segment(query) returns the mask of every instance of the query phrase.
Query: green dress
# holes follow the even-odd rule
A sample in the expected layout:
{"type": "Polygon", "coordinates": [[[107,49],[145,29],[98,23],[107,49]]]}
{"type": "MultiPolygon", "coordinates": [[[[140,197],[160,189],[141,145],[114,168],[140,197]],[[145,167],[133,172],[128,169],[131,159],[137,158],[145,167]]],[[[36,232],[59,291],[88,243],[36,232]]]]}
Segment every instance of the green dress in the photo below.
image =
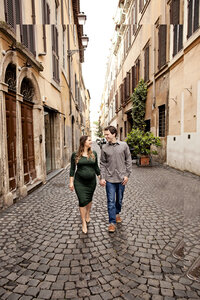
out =
{"type": "Polygon", "coordinates": [[[74,177],[74,186],[79,202],[79,206],[82,207],[86,206],[88,203],[92,201],[92,199],[96,186],[96,176],[100,175],[100,170],[98,166],[97,155],[97,154],[94,150],[93,152],[95,156],[95,157],[94,161],[93,159],[82,156],[79,160],[77,164],[76,164],[75,160],[76,156],[76,152],[73,153],[71,157],[70,177],[74,177]]]}

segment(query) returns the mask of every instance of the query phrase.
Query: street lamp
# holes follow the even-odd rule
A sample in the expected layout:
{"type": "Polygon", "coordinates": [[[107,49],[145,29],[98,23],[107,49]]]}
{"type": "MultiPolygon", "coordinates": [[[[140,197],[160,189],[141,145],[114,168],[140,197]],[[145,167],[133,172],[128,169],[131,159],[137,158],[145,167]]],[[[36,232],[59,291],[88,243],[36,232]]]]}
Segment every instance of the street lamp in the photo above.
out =
{"type": "Polygon", "coordinates": [[[87,35],[83,35],[81,39],[82,41],[82,45],[83,47],[79,49],[69,50],[68,49],[67,53],[69,57],[73,55],[73,54],[81,51],[86,49],[88,45],[89,37],[87,35]]]}
{"type": "Polygon", "coordinates": [[[85,25],[87,17],[83,12],[81,12],[76,16],[78,17],[78,21],[79,25],[85,25]]]}
{"type": "Polygon", "coordinates": [[[86,48],[87,48],[89,40],[89,37],[87,35],[83,35],[81,38],[83,47],[86,48]]]}

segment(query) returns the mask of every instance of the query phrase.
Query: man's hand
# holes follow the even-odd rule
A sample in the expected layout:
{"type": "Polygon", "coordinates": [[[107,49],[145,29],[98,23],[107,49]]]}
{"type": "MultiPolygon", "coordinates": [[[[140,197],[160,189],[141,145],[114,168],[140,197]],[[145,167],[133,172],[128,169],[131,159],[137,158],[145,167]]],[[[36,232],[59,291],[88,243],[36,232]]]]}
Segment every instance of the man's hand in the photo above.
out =
{"type": "Polygon", "coordinates": [[[74,184],[72,183],[69,184],[69,188],[73,193],[74,189],[74,184]]]}
{"type": "Polygon", "coordinates": [[[100,184],[103,188],[106,184],[106,180],[105,179],[102,179],[100,180],[100,184]]]}
{"type": "Polygon", "coordinates": [[[122,185],[126,185],[128,181],[128,177],[125,176],[123,180],[122,185]]]}

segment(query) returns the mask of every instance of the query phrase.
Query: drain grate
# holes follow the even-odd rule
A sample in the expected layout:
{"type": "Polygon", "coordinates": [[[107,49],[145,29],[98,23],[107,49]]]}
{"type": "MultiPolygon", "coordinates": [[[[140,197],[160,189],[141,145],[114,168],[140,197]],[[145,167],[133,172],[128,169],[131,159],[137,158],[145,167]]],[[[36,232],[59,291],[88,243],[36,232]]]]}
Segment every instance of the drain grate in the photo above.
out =
{"type": "Polygon", "coordinates": [[[198,258],[194,263],[189,270],[188,269],[187,275],[190,279],[200,282],[200,257],[198,257],[198,258]]]}
{"type": "Polygon", "coordinates": [[[173,251],[172,255],[176,258],[182,260],[184,259],[184,240],[183,240],[179,241],[179,242],[173,251]]]}

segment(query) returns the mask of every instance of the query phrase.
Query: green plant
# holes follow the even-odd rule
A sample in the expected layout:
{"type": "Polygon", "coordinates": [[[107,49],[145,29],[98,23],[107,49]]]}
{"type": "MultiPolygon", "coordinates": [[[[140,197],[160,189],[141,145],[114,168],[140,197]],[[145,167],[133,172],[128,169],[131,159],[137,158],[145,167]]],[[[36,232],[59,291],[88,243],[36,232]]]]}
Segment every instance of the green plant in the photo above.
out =
{"type": "Polygon", "coordinates": [[[96,121],[94,121],[93,124],[96,125],[96,129],[95,134],[97,137],[102,138],[103,136],[103,129],[101,125],[100,124],[100,120],[96,121]]]}
{"type": "Polygon", "coordinates": [[[158,154],[156,150],[151,150],[151,146],[153,145],[157,147],[159,147],[161,146],[161,142],[159,137],[155,137],[153,133],[149,132],[143,132],[145,131],[138,129],[140,128],[134,129],[134,127],[128,135],[126,141],[130,149],[132,157],[137,157],[137,155],[148,155],[152,154],[156,155],[158,154]]]}
{"type": "Polygon", "coordinates": [[[133,106],[132,107],[133,128],[135,129],[140,128],[138,129],[144,130],[145,126],[145,106],[147,94],[147,86],[144,81],[145,80],[141,79],[135,89],[131,97],[133,106]]]}

